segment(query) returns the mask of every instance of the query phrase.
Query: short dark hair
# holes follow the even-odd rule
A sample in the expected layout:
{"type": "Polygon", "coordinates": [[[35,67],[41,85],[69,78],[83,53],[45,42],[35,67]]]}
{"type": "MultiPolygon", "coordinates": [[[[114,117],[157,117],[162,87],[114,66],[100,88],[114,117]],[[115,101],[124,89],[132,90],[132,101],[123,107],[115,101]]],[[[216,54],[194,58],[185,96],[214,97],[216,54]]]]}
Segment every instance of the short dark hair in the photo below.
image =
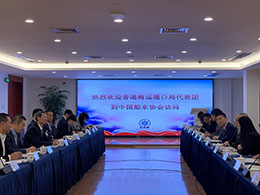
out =
{"type": "Polygon", "coordinates": [[[72,115],[73,114],[72,110],[68,109],[66,109],[64,113],[65,116],[65,114],[72,115]]]}
{"type": "Polygon", "coordinates": [[[12,118],[11,122],[13,125],[16,121],[19,125],[23,120],[26,121],[26,118],[22,115],[16,115],[12,118]]]}
{"type": "Polygon", "coordinates": [[[0,113],[0,124],[2,122],[6,123],[8,120],[8,116],[10,119],[10,117],[8,114],[4,113],[0,113]]]}
{"type": "Polygon", "coordinates": [[[72,120],[75,122],[77,120],[75,115],[73,114],[71,114],[67,119],[67,121],[72,120]]]}
{"type": "Polygon", "coordinates": [[[219,117],[217,116],[222,116],[226,118],[226,114],[222,112],[220,113],[218,113],[214,116],[219,117]]]}
{"type": "Polygon", "coordinates": [[[35,108],[37,109],[34,109],[32,113],[32,117],[34,117],[37,112],[42,111],[43,111],[43,110],[39,108],[35,108]]]}
{"type": "Polygon", "coordinates": [[[217,114],[222,113],[224,112],[220,109],[218,108],[216,108],[212,110],[211,113],[211,114],[216,116],[217,114]]]}
{"type": "Polygon", "coordinates": [[[54,113],[53,112],[53,111],[49,109],[49,110],[44,111],[47,113],[50,112],[54,113]]]}
{"type": "Polygon", "coordinates": [[[211,114],[207,113],[203,115],[205,116],[204,117],[210,118],[211,116],[211,114]]]}
{"type": "Polygon", "coordinates": [[[38,120],[37,119],[38,117],[42,117],[42,114],[46,113],[44,111],[40,111],[36,113],[35,116],[37,122],[38,120]]]}

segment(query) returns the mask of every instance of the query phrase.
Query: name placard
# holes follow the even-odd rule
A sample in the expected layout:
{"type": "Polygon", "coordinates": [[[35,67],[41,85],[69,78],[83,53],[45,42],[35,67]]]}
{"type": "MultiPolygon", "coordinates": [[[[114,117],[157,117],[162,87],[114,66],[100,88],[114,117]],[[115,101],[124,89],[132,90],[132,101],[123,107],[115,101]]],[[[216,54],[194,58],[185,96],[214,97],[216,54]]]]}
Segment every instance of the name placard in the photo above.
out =
{"type": "Polygon", "coordinates": [[[32,153],[34,154],[34,160],[36,161],[40,159],[39,154],[36,152],[32,153]]]}
{"type": "Polygon", "coordinates": [[[237,171],[238,171],[241,165],[241,161],[237,160],[236,161],[236,162],[233,168],[237,171]]]}
{"type": "Polygon", "coordinates": [[[91,135],[91,131],[89,130],[88,129],[88,134],[91,135]]]}
{"type": "Polygon", "coordinates": [[[80,140],[80,137],[77,133],[77,140],[80,140]]]}
{"type": "Polygon", "coordinates": [[[65,139],[64,142],[65,146],[66,146],[70,145],[68,144],[68,140],[65,139]]]}
{"type": "Polygon", "coordinates": [[[203,135],[200,135],[199,140],[200,142],[202,139],[203,135]]]}
{"type": "Polygon", "coordinates": [[[208,138],[205,144],[207,147],[210,141],[208,138]]]}
{"type": "Polygon", "coordinates": [[[195,133],[195,129],[192,133],[192,135],[193,137],[195,133]]]}
{"type": "Polygon", "coordinates": [[[14,171],[21,169],[20,168],[17,162],[16,161],[12,161],[11,163],[10,161],[10,165],[13,172],[14,171]]]}
{"type": "Polygon", "coordinates": [[[51,146],[47,146],[47,150],[49,154],[53,153],[53,150],[52,150],[51,146]]]}
{"type": "Polygon", "coordinates": [[[195,138],[197,138],[199,134],[199,132],[197,132],[195,136],[195,138]]]}
{"type": "Polygon", "coordinates": [[[219,147],[217,146],[216,145],[213,151],[213,153],[217,153],[219,147]]]}
{"type": "Polygon", "coordinates": [[[260,179],[260,173],[259,172],[255,172],[251,180],[251,182],[255,184],[257,186],[258,186],[260,179]]]}
{"type": "Polygon", "coordinates": [[[226,152],[223,156],[223,160],[226,161],[229,153],[230,152],[226,152]]]}

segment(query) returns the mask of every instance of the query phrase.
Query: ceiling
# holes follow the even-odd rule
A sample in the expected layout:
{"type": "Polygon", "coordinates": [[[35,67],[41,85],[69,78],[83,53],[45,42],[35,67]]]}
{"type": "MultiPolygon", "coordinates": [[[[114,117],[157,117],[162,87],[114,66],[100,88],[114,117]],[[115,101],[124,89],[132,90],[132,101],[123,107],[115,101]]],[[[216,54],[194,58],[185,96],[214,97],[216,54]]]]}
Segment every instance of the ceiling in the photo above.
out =
{"type": "Polygon", "coordinates": [[[0,22],[1,26],[0,35],[0,71],[5,72],[11,70],[12,74],[17,74],[29,77],[61,77],[65,75],[71,78],[84,78],[94,74],[103,76],[112,74],[116,77],[132,77],[133,73],[129,70],[135,70],[140,71],[138,77],[159,77],[153,75],[165,75],[160,77],[169,77],[172,70],[178,70],[174,75],[178,77],[204,77],[204,75],[210,75],[212,70],[216,70],[220,73],[219,77],[242,77],[242,69],[255,65],[260,61],[260,26],[257,21],[260,17],[260,4],[259,0],[246,1],[242,0],[220,0],[216,1],[200,0],[127,0],[123,1],[115,0],[99,0],[91,1],[81,0],[45,1],[25,0],[21,1],[11,0],[3,0],[0,6],[0,22]],[[174,34],[160,35],[160,27],[188,27],[190,31],[186,34],[174,34]],[[81,33],[77,34],[66,34],[58,35],[51,32],[50,28],[75,28],[81,33]],[[222,62],[221,59],[228,59],[236,55],[236,50],[242,50],[243,53],[253,53],[250,57],[231,62],[222,62]],[[123,12],[125,16],[123,23],[114,23],[110,13],[117,11],[123,12]],[[16,51],[22,51],[24,56],[34,59],[36,62],[29,62],[16,57],[16,51]],[[104,56],[104,60],[91,60],[84,62],[84,56],[104,56]],[[153,59],[158,55],[171,55],[174,59],[162,60],[153,59]],[[208,23],[203,20],[207,16],[211,16],[214,20],[208,23]],[[31,24],[24,23],[27,18],[33,19],[35,23],[31,24]],[[127,43],[120,42],[122,38],[130,39],[127,43]],[[196,37],[197,42],[192,42],[188,39],[196,37]],[[55,43],[53,39],[61,39],[61,43],[55,43]],[[186,50],[188,54],[181,54],[182,50],[186,50]],[[77,51],[77,55],[72,55],[71,51],[77,51]],[[57,74],[52,74],[52,70],[56,70],[57,74]],[[130,50],[133,54],[125,54],[130,50]],[[43,61],[37,64],[37,59],[43,61]],[[182,62],[175,62],[179,58],[182,62]],[[134,58],[134,62],[128,62],[134,58]],[[93,69],[97,73],[91,73],[93,69]]]}

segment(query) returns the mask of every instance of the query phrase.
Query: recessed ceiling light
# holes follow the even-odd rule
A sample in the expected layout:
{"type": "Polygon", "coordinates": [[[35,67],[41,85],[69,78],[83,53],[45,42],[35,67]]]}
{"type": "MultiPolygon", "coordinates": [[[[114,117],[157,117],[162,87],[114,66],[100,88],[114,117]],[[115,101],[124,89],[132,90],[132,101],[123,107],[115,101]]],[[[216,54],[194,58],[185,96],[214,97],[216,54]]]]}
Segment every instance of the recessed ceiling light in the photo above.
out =
{"type": "Polygon", "coordinates": [[[216,73],[216,71],[212,71],[212,73],[216,73]]]}
{"type": "Polygon", "coordinates": [[[97,71],[92,71],[93,74],[97,73],[95,72],[97,71]]]}
{"type": "Polygon", "coordinates": [[[34,23],[34,20],[32,19],[26,19],[25,22],[28,23],[34,23]]]}
{"type": "Polygon", "coordinates": [[[123,19],[119,18],[113,20],[115,21],[113,22],[118,23],[122,23],[123,21],[123,19]]]}
{"type": "Polygon", "coordinates": [[[67,78],[67,75],[64,75],[64,78],[67,78]]]}
{"type": "Polygon", "coordinates": [[[73,55],[76,55],[77,53],[78,52],[75,51],[71,52],[73,55]]]}
{"type": "Polygon", "coordinates": [[[242,51],[241,50],[237,50],[236,53],[242,53],[242,51]]]}
{"type": "Polygon", "coordinates": [[[123,39],[120,41],[124,42],[128,42],[128,39],[123,39]]]}
{"type": "Polygon", "coordinates": [[[258,39],[260,42],[260,37],[258,39]]]}
{"type": "Polygon", "coordinates": [[[84,62],[88,62],[89,61],[85,59],[84,62]]]}
{"type": "Polygon", "coordinates": [[[182,54],[186,54],[188,52],[184,50],[185,51],[181,51],[182,54]]]}
{"type": "Polygon", "coordinates": [[[131,59],[128,61],[133,62],[134,62],[134,59],[131,59]]]}
{"type": "Polygon", "coordinates": [[[54,42],[58,43],[62,41],[60,39],[56,39],[55,38],[54,42]]]}
{"type": "Polygon", "coordinates": [[[172,71],[172,73],[176,73],[176,71],[172,71]]]}
{"type": "Polygon", "coordinates": [[[135,72],[137,71],[132,71],[133,74],[137,73],[135,72]]]}
{"type": "Polygon", "coordinates": [[[190,41],[194,41],[193,42],[198,40],[195,38],[190,38],[190,41]]]}
{"type": "Polygon", "coordinates": [[[43,61],[41,60],[37,60],[37,62],[41,63],[43,61]]]}
{"type": "Polygon", "coordinates": [[[54,71],[51,73],[56,74],[56,72],[54,71]]]}
{"type": "Polygon", "coordinates": [[[128,51],[125,53],[129,54],[132,54],[132,51],[128,51]]]}
{"type": "Polygon", "coordinates": [[[176,59],[177,63],[178,62],[182,61],[180,59],[176,59]]]}
{"type": "Polygon", "coordinates": [[[22,54],[24,52],[18,51],[17,54],[22,54]]]}
{"type": "Polygon", "coordinates": [[[213,21],[213,18],[211,17],[206,17],[205,16],[204,21],[208,22],[213,21]]]}
{"type": "Polygon", "coordinates": [[[228,60],[225,59],[220,60],[224,62],[228,60]]]}

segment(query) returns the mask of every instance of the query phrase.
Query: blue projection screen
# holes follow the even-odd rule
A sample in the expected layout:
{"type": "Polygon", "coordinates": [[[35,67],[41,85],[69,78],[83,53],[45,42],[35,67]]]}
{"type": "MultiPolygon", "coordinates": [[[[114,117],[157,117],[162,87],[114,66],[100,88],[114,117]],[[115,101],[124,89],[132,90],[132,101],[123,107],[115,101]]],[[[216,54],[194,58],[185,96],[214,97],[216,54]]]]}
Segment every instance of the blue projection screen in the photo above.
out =
{"type": "Polygon", "coordinates": [[[90,117],[87,123],[96,125],[100,124],[107,136],[176,136],[180,135],[180,131],[184,124],[192,126],[194,117],[190,113],[192,108],[208,108],[212,111],[213,101],[213,80],[77,80],[77,105],[78,115],[82,112],[88,113],[90,117]]]}

